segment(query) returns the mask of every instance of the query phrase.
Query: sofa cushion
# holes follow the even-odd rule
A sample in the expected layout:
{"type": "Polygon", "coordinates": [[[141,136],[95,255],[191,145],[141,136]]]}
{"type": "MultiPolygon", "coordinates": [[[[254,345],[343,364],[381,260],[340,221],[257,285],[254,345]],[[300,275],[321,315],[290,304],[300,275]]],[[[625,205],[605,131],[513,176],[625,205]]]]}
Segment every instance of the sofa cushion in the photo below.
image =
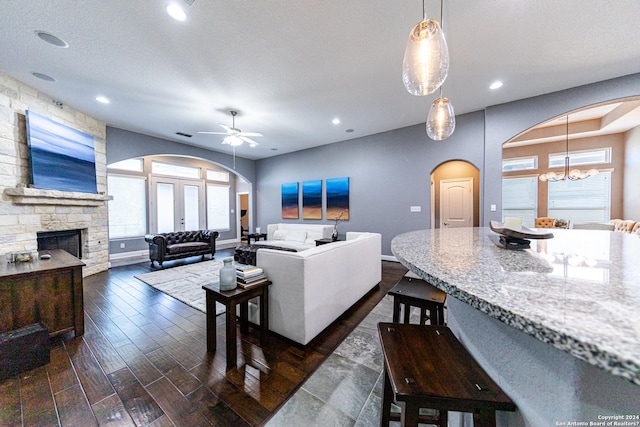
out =
{"type": "Polygon", "coordinates": [[[210,246],[206,243],[202,242],[187,242],[183,243],[172,244],[167,246],[167,253],[171,254],[184,253],[201,250],[205,250],[210,246]]]}
{"type": "Polygon", "coordinates": [[[285,240],[288,240],[299,243],[304,243],[307,237],[307,232],[305,231],[289,231],[287,234],[287,239],[285,240]]]}

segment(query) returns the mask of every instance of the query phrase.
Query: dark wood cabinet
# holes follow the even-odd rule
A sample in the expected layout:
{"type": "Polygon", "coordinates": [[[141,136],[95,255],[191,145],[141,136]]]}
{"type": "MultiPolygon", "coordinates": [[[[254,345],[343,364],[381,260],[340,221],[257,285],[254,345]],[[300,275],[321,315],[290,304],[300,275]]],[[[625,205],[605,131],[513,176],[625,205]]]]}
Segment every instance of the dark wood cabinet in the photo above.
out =
{"type": "Polygon", "coordinates": [[[51,259],[38,259],[31,262],[0,263],[0,333],[13,330],[39,322],[45,323],[49,330],[49,335],[53,336],[71,331],[75,331],[75,336],[81,336],[84,332],[83,287],[82,267],[86,264],[63,250],[40,251],[40,254],[47,253],[51,255],[51,259]]]}

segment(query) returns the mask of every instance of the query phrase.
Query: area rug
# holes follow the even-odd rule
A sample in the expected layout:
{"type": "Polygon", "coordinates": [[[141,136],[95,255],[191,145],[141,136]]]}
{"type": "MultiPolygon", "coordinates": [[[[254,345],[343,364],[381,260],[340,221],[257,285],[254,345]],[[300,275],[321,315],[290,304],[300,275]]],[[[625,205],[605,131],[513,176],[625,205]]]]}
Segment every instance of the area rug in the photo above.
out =
{"type": "MultiPolygon", "coordinates": [[[[201,286],[219,281],[219,271],[223,265],[222,260],[210,260],[187,265],[164,269],[134,276],[134,277],[166,294],[171,296],[200,311],[206,312],[206,303],[205,292],[201,286]]],[[[216,316],[225,312],[224,304],[216,303],[216,316]]]]}

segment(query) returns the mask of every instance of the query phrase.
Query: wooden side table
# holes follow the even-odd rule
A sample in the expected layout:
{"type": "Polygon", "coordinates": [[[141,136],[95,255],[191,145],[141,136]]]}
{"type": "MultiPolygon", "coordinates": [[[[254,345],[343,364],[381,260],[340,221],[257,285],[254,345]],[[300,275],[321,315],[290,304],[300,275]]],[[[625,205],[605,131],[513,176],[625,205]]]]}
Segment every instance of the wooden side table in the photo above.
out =
{"type": "Polygon", "coordinates": [[[318,246],[325,244],[327,244],[340,240],[334,240],[330,238],[324,238],[320,239],[316,239],[315,241],[317,247],[318,246]]]}
{"type": "Polygon", "coordinates": [[[226,362],[227,370],[236,367],[237,359],[237,328],[236,305],[240,304],[240,327],[243,332],[248,331],[248,300],[259,296],[260,306],[260,345],[264,347],[268,334],[268,287],[273,282],[267,281],[248,288],[238,287],[229,291],[220,291],[218,284],[202,286],[206,293],[207,352],[216,352],[216,301],[225,305],[226,327],[226,362]]]}
{"type": "Polygon", "coordinates": [[[37,259],[31,262],[5,263],[4,256],[0,264],[0,332],[6,332],[40,322],[45,323],[48,327],[50,336],[56,336],[73,330],[76,337],[82,336],[84,332],[83,283],[82,267],[86,265],[79,259],[60,249],[40,251],[40,255],[47,254],[51,255],[50,259],[37,259]]]}
{"type": "Polygon", "coordinates": [[[379,323],[378,327],[384,358],[384,385],[381,415],[381,426],[388,426],[392,418],[391,405],[393,399],[402,404],[400,419],[402,426],[417,426],[420,419],[419,408],[437,409],[440,413],[438,423],[442,426],[447,426],[447,411],[473,412],[474,416],[474,426],[479,427],[495,426],[495,410],[515,411],[516,407],[512,401],[485,372],[455,337],[447,326],[428,326],[411,324],[379,323]]]}
{"type": "Polygon", "coordinates": [[[261,238],[266,241],[267,235],[266,233],[251,233],[247,235],[247,242],[250,246],[251,242],[251,239],[254,239],[254,242],[258,242],[261,238]]]}

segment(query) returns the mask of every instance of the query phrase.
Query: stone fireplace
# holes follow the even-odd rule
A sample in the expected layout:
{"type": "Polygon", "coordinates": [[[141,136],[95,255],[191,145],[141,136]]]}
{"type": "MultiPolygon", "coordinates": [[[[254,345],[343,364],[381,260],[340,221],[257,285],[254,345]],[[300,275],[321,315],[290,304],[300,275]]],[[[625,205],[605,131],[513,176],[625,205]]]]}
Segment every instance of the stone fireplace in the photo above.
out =
{"type": "Polygon", "coordinates": [[[38,233],[81,230],[80,257],[84,264],[83,275],[87,276],[108,269],[108,210],[107,203],[111,198],[107,196],[106,149],[106,124],[68,106],[53,102],[52,98],[0,72],[0,231],[0,254],[23,251],[32,251],[38,249],[38,233]],[[25,121],[25,110],[32,110],[78,130],[94,135],[96,174],[98,194],[59,191],[30,188],[29,157],[25,121]]]}

